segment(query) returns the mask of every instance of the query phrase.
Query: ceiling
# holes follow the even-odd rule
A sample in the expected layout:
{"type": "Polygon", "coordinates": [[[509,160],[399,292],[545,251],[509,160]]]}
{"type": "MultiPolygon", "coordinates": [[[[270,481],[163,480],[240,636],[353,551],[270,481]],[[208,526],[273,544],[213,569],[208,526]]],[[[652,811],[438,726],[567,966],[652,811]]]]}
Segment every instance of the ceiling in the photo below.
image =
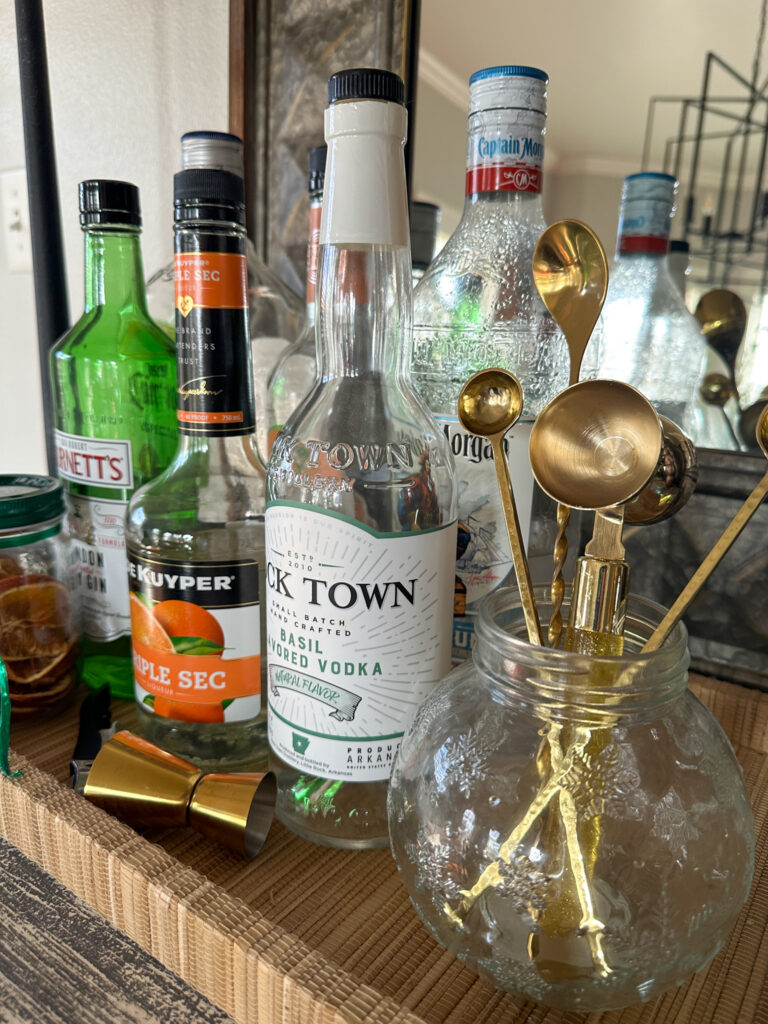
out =
{"type": "MultiPolygon", "coordinates": [[[[706,52],[712,50],[746,79],[751,80],[763,0],[553,0],[524,3],[513,0],[422,0],[419,74],[445,96],[466,110],[468,76],[479,68],[506,62],[537,66],[549,73],[548,162],[582,165],[586,171],[601,164],[640,165],[650,96],[697,96],[701,90],[706,52]]],[[[653,133],[654,150],[648,169],[660,169],[665,140],[677,134],[680,104],[659,105],[653,133]]],[[[737,90],[724,73],[716,73],[711,84],[717,95],[733,95],[737,90]]],[[[768,54],[762,45],[758,79],[761,84],[768,76],[768,54]]]]}

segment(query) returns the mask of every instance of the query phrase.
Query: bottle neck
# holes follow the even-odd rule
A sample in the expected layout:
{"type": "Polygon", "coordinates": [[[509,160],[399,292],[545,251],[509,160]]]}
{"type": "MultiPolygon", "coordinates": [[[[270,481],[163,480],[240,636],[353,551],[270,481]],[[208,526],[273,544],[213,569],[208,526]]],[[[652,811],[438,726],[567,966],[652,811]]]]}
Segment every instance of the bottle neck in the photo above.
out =
{"type": "Polygon", "coordinates": [[[639,255],[655,257],[662,261],[669,249],[669,239],[673,207],[672,203],[662,199],[634,196],[630,193],[624,197],[620,209],[616,254],[617,258],[639,255]]]}
{"type": "Polygon", "coordinates": [[[333,104],[326,112],[326,136],[329,146],[320,240],[318,320],[319,324],[322,379],[380,374],[390,380],[404,377],[409,358],[412,296],[410,243],[403,149],[407,114],[402,106],[376,100],[333,104]],[[375,203],[370,202],[372,189],[378,197],[375,203]]]}
{"type": "Polygon", "coordinates": [[[146,299],[139,229],[126,227],[106,228],[102,225],[84,227],[85,263],[85,313],[97,307],[110,306],[118,308],[136,307],[146,313],[146,299]]]}
{"type": "Polygon", "coordinates": [[[177,414],[180,435],[204,439],[234,437],[253,434],[255,427],[254,395],[248,331],[248,297],[244,226],[232,222],[184,220],[176,217],[174,262],[178,385],[177,390],[177,414]]]}
{"type": "Polygon", "coordinates": [[[320,230],[322,213],[323,193],[321,191],[310,194],[309,233],[307,253],[306,308],[306,320],[310,325],[314,325],[315,319],[315,306],[318,272],[320,230]]]}
{"type": "Polygon", "coordinates": [[[527,205],[540,205],[544,149],[545,115],[539,111],[528,109],[496,108],[471,112],[468,123],[466,186],[467,203],[488,199],[495,201],[506,199],[527,201],[527,205]]]}

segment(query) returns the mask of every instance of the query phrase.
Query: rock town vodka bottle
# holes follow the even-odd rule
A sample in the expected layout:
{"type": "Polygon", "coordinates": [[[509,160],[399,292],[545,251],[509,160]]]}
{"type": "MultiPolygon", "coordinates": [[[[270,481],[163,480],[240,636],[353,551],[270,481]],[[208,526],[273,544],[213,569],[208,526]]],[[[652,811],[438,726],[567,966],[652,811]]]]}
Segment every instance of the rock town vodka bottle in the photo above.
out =
{"type": "Polygon", "coordinates": [[[262,598],[264,527],[262,482],[254,448],[255,419],[248,328],[243,179],[223,171],[192,169],[175,175],[176,338],[178,369],[177,409],[180,443],[169,469],[134,495],[129,507],[127,529],[135,692],[146,738],[204,767],[255,765],[266,758],[266,720],[262,700],[264,619],[262,598]]]}
{"type": "Polygon", "coordinates": [[[93,687],[109,682],[113,696],[129,698],[133,689],[124,527],[127,502],[135,488],[151,479],[167,466],[177,446],[177,428],[173,409],[176,380],[174,345],[147,312],[140,244],[141,221],[138,189],[130,183],[96,179],[79,185],[80,219],[85,238],[85,306],[81,318],[55,345],[50,356],[54,395],[58,473],[66,488],[67,528],[72,537],[82,611],[82,676],[93,687]]]}
{"type": "Polygon", "coordinates": [[[459,521],[453,653],[456,660],[469,657],[475,612],[481,599],[504,582],[514,584],[511,556],[498,497],[490,444],[465,432],[457,421],[457,398],[466,378],[482,368],[502,366],[515,373],[523,386],[525,406],[520,420],[505,440],[521,526],[530,555],[542,555],[541,579],[551,579],[555,513],[539,491],[532,522],[534,483],[528,459],[528,441],[531,425],[539,411],[568,383],[569,358],[565,340],[544,307],[533,282],[531,264],[534,247],[546,226],[541,197],[547,75],[534,67],[504,66],[480,70],[471,77],[465,205],[461,222],[414,291],[413,381],[446,433],[456,460],[459,521]]]}
{"type": "Polygon", "coordinates": [[[270,746],[278,776],[277,816],[292,830],[319,843],[352,849],[387,845],[386,794],[389,775],[400,740],[420,701],[449,668],[456,528],[452,461],[444,436],[410,383],[411,267],[403,150],[406,128],[402,80],[387,71],[357,69],[332,76],[325,122],[329,151],[321,229],[318,313],[320,371],[316,385],[276,439],[268,471],[267,552],[270,746]]]}
{"type": "Polygon", "coordinates": [[[677,186],[676,178],[662,173],[641,173],[628,176],[624,181],[620,211],[616,257],[611,272],[607,297],[603,311],[603,335],[601,343],[591,342],[590,349],[599,348],[599,376],[628,382],[639,389],[661,413],[674,421],[698,444],[701,431],[695,408],[698,389],[705,371],[707,356],[706,342],[670,274],[667,256],[671,220],[677,186]]]}
{"type": "MultiPolygon", "coordinates": [[[[278,277],[276,273],[260,259],[251,240],[246,236],[246,251],[248,275],[249,323],[254,381],[254,395],[257,424],[257,448],[265,467],[267,459],[269,417],[267,411],[267,382],[281,353],[299,337],[303,329],[303,311],[300,297],[278,277]]],[[[236,135],[212,131],[192,131],[181,137],[182,169],[216,169],[228,171],[242,178],[244,173],[242,140],[236,135]]],[[[150,312],[174,335],[174,265],[172,261],[153,275],[146,284],[150,312]]]]}
{"type": "Polygon", "coordinates": [[[315,300],[317,280],[319,239],[327,150],[324,145],[310,150],[309,159],[309,238],[307,252],[306,311],[305,326],[299,338],[281,355],[269,380],[267,406],[270,426],[269,439],[270,450],[275,438],[290,415],[310,391],[316,379],[317,369],[315,330],[315,300]]]}

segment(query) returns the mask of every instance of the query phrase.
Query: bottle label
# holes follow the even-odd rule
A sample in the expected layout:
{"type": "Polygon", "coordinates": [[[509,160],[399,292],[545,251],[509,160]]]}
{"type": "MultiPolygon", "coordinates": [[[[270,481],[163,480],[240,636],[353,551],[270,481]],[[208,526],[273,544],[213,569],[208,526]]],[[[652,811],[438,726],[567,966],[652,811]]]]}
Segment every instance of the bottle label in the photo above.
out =
{"type": "Polygon", "coordinates": [[[323,778],[364,782],[388,779],[403,734],[421,702],[450,667],[450,635],[455,523],[436,529],[384,535],[340,514],[288,502],[276,502],[267,507],[267,611],[269,679],[268,716],[270,746],[281,759],[299,770],[323,778]]]}
{"type": "MultiPolygon", "coordinates": [[[[481,600],[505,581],[514,566],[499,494],[491,442],[466,432],[456,418],[436,415],[455,458],[458,505],[458,526],[454,604],[453,659],[463,660],[469,657],[474,629],[473,617],[481,600]]],[[[504,439],[524,547],[528,545],[534,484],[528,454],[532,422],[518,422],[504,439]]]]}
{"type": "Polygon", "coordinates": [[[257,716],[261,707],[260,689],[261,637],[259,607],[259,564],[249,559],[220,563],[191,563],[162,558],[147,558],[131,548],[128,554],[131,632],[136,700],[162,717],[211,723],[248,719],[257,716]]]}
{"type": "Polygon", "coordinates": [[[177,394],[177,414],[180,433],[210,435],[240,435],[251,433],[255,426],[253,388],[247,327],[247,273],[246,258],[242,253],[210,252],[193,253],[177,252],[174,258],[178,381],[177,394]]]}
{"type": "Polygon", "coordinates": [[[662,199],[641,198],[633,200],[625,200],[620,214],[618,254],[637,253],[666,254],[671,224],[670,218],[671,202],[662,199]]]}
{"type": "Polygon", "coordinates": [[[320,233],[322,210],[322,202],[314,202],[310,204],[309,221],[309,237],[307,255],[307,268],[306,301],[308,307],[313,307],[315,303],[318,272],[320,233]]]}
{"type": "Polygon", "coordinates": [[[127,502],[67,494],[68,528],[71,539],[71,554],[74,584],[77,590],[84,635],[95,642],[106,643],[131,634],[128,592],[125,579],[126,563],[124,527],[127,502]]]}
{"type": "Polygon", "coordinates": [[[56,429],[54,433],[56,449],[57,469],[59,477],[80,484],[123,490],[133,489],[134,483],[130,440],[107,440],[70,434],[56,429]]]}
{"type": "Polygon", "coordinates": [[[540,131],[534,136],[512,126],[507,132],[502,128],[485,130],[469,136],[469,156],[467,166],[465,191],[467,195],[486,192],[505,191],[540,193],[542,188],[542,168],[544,147],[540,131]]]}

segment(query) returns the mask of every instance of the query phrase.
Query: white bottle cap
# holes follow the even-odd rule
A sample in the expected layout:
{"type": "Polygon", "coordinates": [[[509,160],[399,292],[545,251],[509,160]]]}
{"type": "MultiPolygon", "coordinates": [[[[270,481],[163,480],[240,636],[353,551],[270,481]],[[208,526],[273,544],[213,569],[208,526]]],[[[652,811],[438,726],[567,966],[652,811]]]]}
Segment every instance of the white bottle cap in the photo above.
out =
{"type": "Polygon", "coordinates": [[[470,92],[469,115],[484,110],[500,108],[512,108],[532,110],[546,116],[546,107],[548,76],[545,72],[532,67],[519,65],[502,65],[479,70],[469,78],[470,92]]]}

